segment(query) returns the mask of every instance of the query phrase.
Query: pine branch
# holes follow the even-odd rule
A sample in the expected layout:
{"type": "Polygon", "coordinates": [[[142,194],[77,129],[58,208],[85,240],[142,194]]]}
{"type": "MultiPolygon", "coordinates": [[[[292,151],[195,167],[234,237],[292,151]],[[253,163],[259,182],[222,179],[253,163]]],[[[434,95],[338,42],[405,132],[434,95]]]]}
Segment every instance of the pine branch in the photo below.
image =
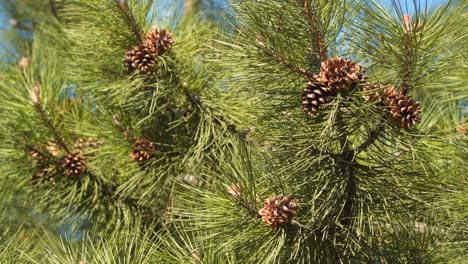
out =
{"type": "Polygon", "coordinates": [[[52,13],[55,17],[58,17],[58,12],[57,7],[55,3],[55,0],[49,0],[49,3],[50,9],[52,13]]]}
{"type": "Polygon", "coordinates": [[[312,31],[314,36],[321,61],[323,61],[327,60],[327,52],[322,40],[321,33],[321,29],[318,21],[317,18],[310,9],[308,2],[308,0],[303,0],[303,3],[304,11],[306,15],[308,23],[312,31]]]}
{"type": "Polygon", "coordinates": [[[257,208],[252,204],[248,201],[246,199],[238,197],[238,203],[248,211],[250,215],[257,218],[261,218],[261,216],[258,212],[257,208]]]}
{"type": "Polygon", "coordinates": [[[135,136],[129,131],[125,128],[123,126],[120,121],[120,118],[118,114],[114,114],[112,118],[115,126],[125,137],[126,139],[132,143],[134,143],[136,140],[135,136]]]}
{"type": "Polygon", "coordinates": [[[70,149],[67,145],[62,133],[59,128],[55,126],[52,119],[48,114],[41,102],[39,94],[40,92],[40,86],[36,83],[35,83],[32,91],[31,92],[31,98],[34,104],[34,107],[41,117],[42,120],[45,125],[53,134],[58,144],[69,154],[71,154],[71,150],[70,149]]]}
{"type": "MultiPolygon", "coordinates": [[[[277,61],[282,64],[287,68],[298,74],[304,75],[309,78],[313,78],[313,74],[309,72],[304,68],[298,66],[290,62],[281,55],[279,53],[272,51],[267,51],[267,54],[272,57],[277,61]]],[[[258,46],[265,47],[269,47],[268,43],[266,44],[263,40],[262,34],[258,34],[256,39],[256,43],[258,46]]]]}
{"type": "Polygon", "coordinates": [[[349,226],[351,223],[351,219],[353,215],[354,198],[356,194],[356,190],[357,188],[356,184],[356,180],[354,176],[354,170],[351,165],[347,168],[349,169],[348,174],[349,172],[348,179],[346,185],[346,197],[344,207],[344,211],[343,216],[341,222],[341,224],[345,226],[349,226]]]}
{"type": "Polygon", "coordinates": [[[144,35],[140,25],[138,24],[136,19],[134,15],[129,8],[127,1],[128,0],[114,0],[119,9],[121,10],[125,20],[126,20],[127,24],[131,29],[140,43],[142,45],[145,41],[144,35]]]}
{"type": "Polygon", "coordinates": [[[382,123],[374,130],[370,132],[368,137],[366,141],[364,142],[354,150],[352,151],[354,154],[355,155],[359,154],[361,152],[366,150],[375,143],[378,138],[380,134],[383,130],[385,126],[382,123]]]}
{"type": "Polygon", "coordinates": [[[42,151],[33,146],[28,145],[27,144],[26,149],[37,154],[42,158],[49,162],[51,161],[50,157],[42,152],[42,151]]]}
{"type": "Polygon", "coordinates": [[[405,52],[403,70],[403,75],[401,89],[401,94],[406,95],[410,85],[409,85],[412,75],[411,64],[412,66],[412,51],[411,46],[412,42],[412,38],[411,33],[407,32],[404,39],[404,46],[405,52]]]}
{"type": "MultiPolygon", "coordinates": [[[[183,81],[175,74],[173,74],[172,77],[175,85],[182,88],[183,92],[187,99],[191,102],[194,107],[200,108],[204,107],[211,112],[214,118],[213,122],[218,125],[222,125],[218,120],[225,123],[231,132],[237,135],[242,139],[245,139],[246,135],[244,133],[240,133],[236,130],[234,125],[227,121],[225,117],[221,115],[216,115],[216,109],[203,103],[203,102],[200,96],[192,94],[189,89],[189,85],[187,81],[183,81]]],[[[205,82],[200,89],[201,90],[208,86],[212,80],[211,78],[205,82]]]]}
{"type": "Polygon", "coordinates": [[[338,108],[337,110],[335,122],[334,122],[340,135],[339,139],[340,143],[341,151],[342,156],[346,156],[350,153],[347,152],[349,152],[347,148],[349,147],[347,136],[347,132],[343,118],[339,112],[340,110],[339,104],[338,103],[338,108]]]}
{"type": "Polygon", "coordinates": [[[341,224],[348,227],[351,223],[351,218],[353,215],[354,198],[356,194],[356,180],[354,174],[354,166],[358,165],[355,159],[355,152],[348,149],[350,145],[348,139],[347,132],[343,118],[339,112],[340,111],[339,102],[338,106],[335,123],[340,134],[340,140],[341,155],[340,155],[343,172],[348,172],[348,176],[346,185],[346,189],[343,216],[341,220],[341,224]]]}
{"type": "Polygon", "coordinates": [[[101,178],[97,177],[94,175],[90,174],[89,176],[91,180],[92,180],[100,184],[101,188],[101,193],[106,196],[110,197],[117,200],[121,200],[126,204],[132,207],[138,208],[138,200],[133,198],[128,197],[122,198],[122,196],[115,192],[118,188],[119,187],[115,184],[108,184],[104,182],[101,178]]]}
{"type": "Polygon", "coordinates": [[[309,72],[305,69],[294,64],[288,61],[278,53],[270,53],[270,54],[274,59],[282,64],[287,68],[297,73],[305,76],[309,78],[313,78],[313,74],[309,72]]]}

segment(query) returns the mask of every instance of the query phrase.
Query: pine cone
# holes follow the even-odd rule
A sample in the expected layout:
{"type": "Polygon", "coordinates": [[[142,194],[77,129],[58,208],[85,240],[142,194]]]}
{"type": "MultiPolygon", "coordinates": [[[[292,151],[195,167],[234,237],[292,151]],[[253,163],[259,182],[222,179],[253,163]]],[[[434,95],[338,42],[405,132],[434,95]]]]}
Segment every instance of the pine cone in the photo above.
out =
{"type": "Polygon", "coordinates": [[[458,125],[456,129],[457,129],[457,130],[461,135],[462,136],[467,136],[468,134],[468,121],[463,122],[462,124],[458,125]]]}
{"type": "Polygon", "coordinates": [[[61,165],[65,173],[70,176],[78,176],[82,174],[86,169],[86,160],[82,157],[80,153],[77,153],[73,154],[65,154],[61,161],[61,165]]]}
{"type": "Polygon", "coordinates": [[[320,106],[328,101],[328,96],[331,95],[331,89],[319,83],[314,79],[310,79],[307,84],[307,87],[303,89],[302,94],[302,109],[308,114],[312,116],[318,114],[319,108],[320,106]]]}
{"type": "Polygon", "coordinates": [[[46,183],[50,183],[54,185],[56,184],[55,180],[52,176],[51,174],[52,174],[54,169],[52,168],[44,168],[39,172],[30,177],[30,179],[32,182],[36,182],[40,180],[41,182],[46,183]]]}
{"type": "Polygon", "coordinates": [[[42,161],[44,161],[44,158],[42,153],[36,149],[33,149],[29,150],[28,154],[37,161],[37,160],[42,161]]]}
{"type": "Polygon", "coordinates": [[[138,138],[135,142],[132,149],[131,156],[135,161],[139,162],[143,162],[149,160],[154,157],[154,147],[153,143],[148,140],[143,138],[138,138]]]}
{"type": "Polygon", "coordinates": [[[283,225],[287,223],[296,215],[297,211],[297,200],[293,200],[289,197],[275,196],[270,199],[266,199],[264,202],[264,206],[258,211],[261,216],[263,221],[270,225],[271,227],[275,228],[279,226],[279,225],[283,225]]]}
{"type": "Polygon", "coordinates": [[[56,142],[48,141],[47,144],[46,148],[50,155],[53,155],[51,156],[55,157],[59,156],[60,152],[60,149],[56,142]]]}
{"type": "Polygon", "coordinates": [[[344,91],[356,84],[360,80],[364,78],[361,72],[362,68],[360,65],[347,59],[339,57],[326,60],[321,63],[320,81],[327,84],[334,92],[344,91]]]}
{"type": "Polygon", "coordinates": [[[101,145],[99,141],[98,143],[98,140],[94,138],[81,138],[74,144],[74,148],[78,150],[82,150],[90,148],[97,148],[101,145]]]}
{"type": "Polygon", "coordinates": [[[395,86],[390,86],[386,88],[385,87],[384,91],[387,103],[388,102],[394,99],[399,96],[398,90],[397,92],[394,87],[395,86]]]}
{"type": "Polygon", "coordinates": [[[241,184],[237,183],[236,184],[229,186],[227,190],[229,194],[235,198],[237,198],[237,199],[241,197],[241,194],[239,190],[240,189],[240,185],[241,184]]]}
{"type": "Polygon", "coordinates": [[[173,36],[168,30],[164,29],[159,30],[158,28],[154,27],[148,31],[146,37],[146,41],[156,49],[159,55],[163,54],[166,51],[171,48],[174,42],[174,40],[173,36]]]}
{"type": "Polygon", "coordinates": [[[50,158],[48,154],[47,150],[45,147],[41,146],[42,147],[33,147],[28,149],[28,153],[31,158],[32,156],[32,160],[33,164],[37,165],[41,165],[46,164],[50,162],[50,158]]]}
{"type": "Polygon", "coordinates": [[[421,113],[420,107],[420,103],[413,100],[412,96],[399,95],[388,98],[388,101],[390,109],[390,118],[393,124],[408,129],[412,127],[421,121],[420,113],[421,113]]]}
{"type": "Polygon", "coordinates": [[[394,91],[393,86],[386,86],[382,84],[378,83],[369,83],[362,86],[362,89],[365,93],[362,97],[365,101],[378,104],[380,105],[383,104],[387,97],[388,98],[397,95],[397,91],[394,91]]]}
{"type": "Polygon", "coordinates": [[[139,70],[141,72],[148,72],[156,66],[156,62],[158,54],[157,49],[151,45],[142,44],[144,45],[137,45],[127,52],[125,56],[123,61],[124,63],[124,67],[127,71],[132,72],[135,70],[139,70]]]}

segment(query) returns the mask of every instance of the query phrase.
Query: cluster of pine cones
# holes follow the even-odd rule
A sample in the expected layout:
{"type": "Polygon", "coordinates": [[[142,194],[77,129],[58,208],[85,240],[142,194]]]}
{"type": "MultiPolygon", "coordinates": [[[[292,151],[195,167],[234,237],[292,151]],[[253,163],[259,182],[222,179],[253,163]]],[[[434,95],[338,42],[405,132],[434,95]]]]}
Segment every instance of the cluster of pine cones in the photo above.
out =
{"type": "Polygon", "coordinates": [[[57,168],[62,170],[66,175],[76,177],[82,175],[86,170],[86,160],[83,154],[83,150],[89,148],[96,148],[101,144],[95,139],[90,138],[84,139],[82,138],[77,141],[74,146],[74,153],[69,153],[62,150],[56,142],[49,141],[46,146],[35,147],[29,150],[29,154],[33,159],[35,166],[39,168],[39,172],[31,176],[30,180],[34,182],[40,181],[44,183],[50,183],[55,184],[55,180],[53,176],[57,170],[57,168]],[[61,157],[57,163],[56,160],[61,157]]]}
{"type": "Polygon", "coordinates": [[[302,106],[303,110],[310,115],[314,115],[318,114],[321,105],[328,102],[330,97],[340,92],[343,92],[356,86],[359,81],[363,79],[362,68],[360,65],[349,60],[350,59],[337,58],[329,59],[321,63],[321,69],[319,75],[315,75],[308,79],[307,86],[302,93],[302,100],[303,98],[302,106]]]}
{"type": "Polygon", "coordinates": [[[157,58],[173,46],[174,40],[173,36],[168,30],[164,29],[159,30],[158,28],[154,27],[148,31],[146,35],[146,38],[143,43],[135,46],[127,52],[123,60],[124,67],[128,72],[132,72],[136,70],[140,72],[145,73],[150,71],[156,66],[157,62],[157,58]]]}
{"type": "Polygon", "coordinates": [[[385,85],[377,83],[378,84],[364,84],[363,89],[366,93],[363,97],[366,101],[374,103],[383,108],[387,113],[393,125],[408,129],[412,127],[421,121],[421,116],[420,103],[415,101],[411,96],[407,96],[395,90],[395,87],[391,85],[385,85]]]}
{"type": "MultiPolygon", "coordinates": [[[[357,86],[362,81],[366,79],[362,71],[362,67],[358,64],[348,59],[338,58],[329,59],[321,63],[321,67],[319,75],[315,75],[308,79],[307,86],[302,92],[302,109],[309,115],[313,116],[318,114],[321,105],[329,102],[330,98],[338,93],[349,91],[357,86]]],[[[420,104],[413,100],[412,96],[407,96],[395,90],[394,86],[387,86],[380,84],[365,84],[362,89],[369,94],[362,97],[367,101],[375,103],[382,106],[383,110],[387,112],[390,119],[394,125],[408,129],[421,121],[420,112],[420,104]]]]}

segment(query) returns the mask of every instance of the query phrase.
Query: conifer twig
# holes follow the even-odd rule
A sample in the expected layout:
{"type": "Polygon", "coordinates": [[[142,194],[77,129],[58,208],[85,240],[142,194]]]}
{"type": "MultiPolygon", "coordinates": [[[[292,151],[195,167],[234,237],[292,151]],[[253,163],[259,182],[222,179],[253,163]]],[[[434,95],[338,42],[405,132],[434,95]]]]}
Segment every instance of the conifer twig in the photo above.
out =
{"type": "Polygon", "coordinates": [[[49,4],[52,14],[56,17],[58,16],[57,5],[56,7],[55,0],[49,0],[49,4]]]}
{"type": "MultiPolygon", "coordinates": [[[[335,123],[340,134],[339,142],[340,140],[341,155],[340,153],[342,168],[343,172],[347,172],[347,175],[345,199],[343,210],[344,210],[342,219],[341,220],[341,224],[345,226],[349,226],[351,222],[350,218],[352,217],[353,213],[352,211],[354,203],[354,198],[357,190],[356,181],[354,174],[354,166],[358,165],[355,159],[355,152],[348,149],[350,145],[348,139],[344,121],[342,116],[337,112],[335,123]]],[[[339,106],[338,109],[339,112],[339,106]]]]}
{"type": "Polygon", "coordinates": [[[134,135],[129,131],[125,128],[123,126],[120,121],[120,118],[118,114],[114,114],[112,117],[114,125],[125,137],[128,140],[132,143],[134,143],[136,140],[134,135]]]}
{"type": "Polygon", "coordinates": [[[135,17],[134,15],[129,8],[127,1],[128,0],[114,0],[119,9],[121,10],[127,23],[127,24],[132,30],[141,45],[142,44],[146,41],[143,35],[143,31],[140,26],[137,22],[135,17]]]}
{"type": "Polygon", "coordinates": [[[401,94],[406,95],[410,85],[409,84],[412,76],[412,72],[411,68],[412,64],[412,47],[411,49],[412,41],[412,33],[411,26],[412,28],[411,16],[407,14],[406,13],[403,17],[404,23],[404,32],[405,32],[403,45],[404,47],[404,54],[405,52],[403,67],[403,74],[401,88],[401,94]]]}
{"type": "Polygon", "coordinates": [[[250,215],[255,217],[257,218],[261,218],[261,216],[258,212],[257,208],[252,204],[248,202],[248,201],[244,199],[239,197],[238,199],[238,203],[248,211],[250,215]]]}
{"type": "Polygon", "coordinates": [[[34,83],[33,89],[30,94],[35,108],[40,115],[43,122],[46,126],[53,134],[58,144],[69,154],[71,154],[71,150],[70,149],[67,145],[65,140],[59,128],[55,126],[52,119],[48,114],[41,102],[40,97],[40,86],[36,83],[34,83]]]}
{"type": "Polygon", "coordinates": [[[406,95],[407,92],[409,88],[409,83],[411,79],[411,55],[412,55],[410,46],[411,40],[409,40],[409,39],[405,41],[405,55],[404,62],[403,77],[401,87],[401,94],[406,95]]]}
{"type": "Polygon", "coordinates": [[[282,64],[287,68],[293,71],[294,72],[298,73],[307,77],[313,77],[313,74],[309,72],[305,69],[294,64],[286,60],[284,57],[277,53],[271,53],[271,56],[276,60],[282,64]]]}
{"type": "Polygon", "coordinates": [[[349,172],[348,179],[346,185],[346,197],[344,207],[343,218],[342,216],[341,224],[345,226],[349,226],[351,223],[351,218],[353,214],[352,210],[353,208],[354,202],[354,198],[356,194],[357,187],[356,183],[356,179],[354,176],[354,170],[352,166],[348,166],[348,174],[349,172]]]}
{"type": "Polygon", "coordinates": [[[361,152],[364,151],[370,147],[372,145],[373,145],[378,138],[384,127],[384,124],[381,123],[381,124],[377,126],[377,128],[369,133],[367,140],[360,145],[354,150],[353,151],[355,156],[361,152]]]}
{"type": "MultiPolygon", "coordinates": [[[[305,76],[310,77],[309,78],[313,76],[313,74],[309,72],[304,68],[298,66],[290,62],[278,53],[277,52],[267,51],[267,53],[271,56],[277,61],[284,65],[287,68],[295,72],[305,76]]],[[[259,46],[264,47],[269,47],[269,45],[264,42],[263,37],[261,34],[257,34],[256,40],[256,44],[259,46]]]]}
{"type": "MultiPolygon", "coordinates": [[[[175,74],[174,73],[173,78],[176,86],[181,87],[186,98],[191,102],[194,107],[200,107],[198,108],[204,107],[210,111],[213,115],[213,122],[218,125],[221,125],[219,121],[215,118],[217,118],[221,121],[227,124],[228,128],[231,127],[230,131],[237,134],[241,139],[245,139],[245,137],[242,133],[238,133],[230,122],[228,122],[224,116],[220,116],[216,115],[216,109],[203,103],[202,99],[197,95],[192,95],[192,94],[189,89],[189,85],[187,81],[181,81],[181,79],[175,74]]],[[[210,79],[205,82],[200,89],[201,90],[202,90],[209,85],[212,80],[213,79],[210,79]]]]}
{"type": "Polygon", "coordinates": [[[308,0],[303,0],[303,5],[304,9],[309,25],[310,26],[314,36],[321,61],[323,61],[327,60],[327,52],[322,40],[321,33],[321,29],[318,21],[317,18],[310,9],[308,2],[308,0]]]}
{"type": "Polygon", "coordinates": [[[26,148],[28,150],[37,154],[44,159],[48,161],[50,161],[50,157],[48,156],[38,149],[36,147],[27,145],[26,148]]]}

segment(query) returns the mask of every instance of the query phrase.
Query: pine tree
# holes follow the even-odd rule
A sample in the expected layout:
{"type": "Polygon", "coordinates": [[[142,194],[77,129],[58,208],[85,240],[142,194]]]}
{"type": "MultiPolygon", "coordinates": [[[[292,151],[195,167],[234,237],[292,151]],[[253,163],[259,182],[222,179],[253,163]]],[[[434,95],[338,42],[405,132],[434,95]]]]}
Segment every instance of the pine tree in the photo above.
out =
{"type": "MultiPolygon", "coordinates": [[[[391,6],[372,1],[314,0],[266,1],[231,1],[230,28],[224,31],[206,21],[207,16],[185,5],[185,15],[149,0],[109,0],[35,1],[8,1],[9,6],[18,16],[13,33],[27,25],[33,37],[26,39],[3,65],[0,80],[0,143],[1,207],[5,213],[0,219],[0,259],[6,263],[282,263],[459,263],[466,258],[466,163],[468,155],[464,114],[459,114],[460,103],[466,96],[466,1],[454,1],[427,7],[413,1],[392,2],[391,6]],[[20,19],[26,14],[37,14],[28,20],[20,19]]],[[[173,8],[183,8],[183,1],[175,1],[173,8]]]]}

